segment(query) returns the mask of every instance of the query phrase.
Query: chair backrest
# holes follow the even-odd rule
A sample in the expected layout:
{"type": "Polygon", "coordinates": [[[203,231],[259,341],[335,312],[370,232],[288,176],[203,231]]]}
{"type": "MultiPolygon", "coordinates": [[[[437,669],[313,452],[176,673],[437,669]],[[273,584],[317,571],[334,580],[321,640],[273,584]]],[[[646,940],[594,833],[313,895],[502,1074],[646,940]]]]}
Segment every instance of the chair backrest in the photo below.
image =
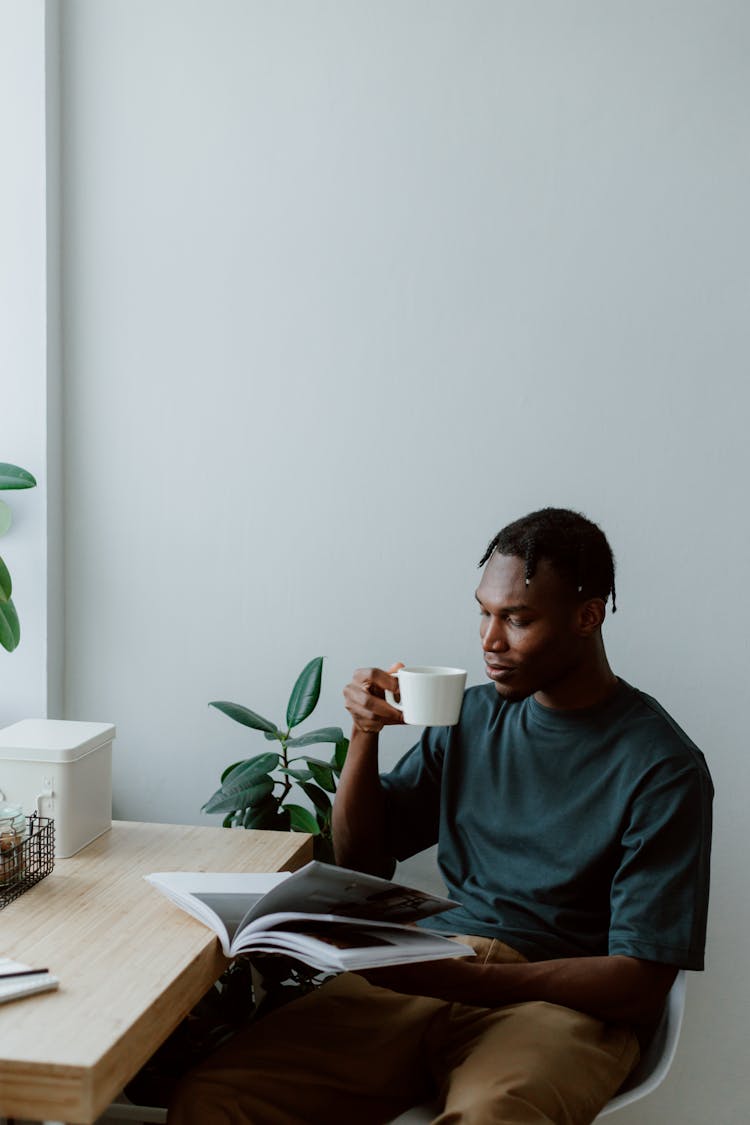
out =
{"type": "Polygon", "coordinates": [[[643,1051],[641,1059],[619,1091],[608,1103],[598,1116],[597,1121],[653,1092],[665,1078],[672,1064],[680,1034],[685,1006],[686,970],[679,970],[668,995],[660,1021],[648,1045],[643,1051]]]}

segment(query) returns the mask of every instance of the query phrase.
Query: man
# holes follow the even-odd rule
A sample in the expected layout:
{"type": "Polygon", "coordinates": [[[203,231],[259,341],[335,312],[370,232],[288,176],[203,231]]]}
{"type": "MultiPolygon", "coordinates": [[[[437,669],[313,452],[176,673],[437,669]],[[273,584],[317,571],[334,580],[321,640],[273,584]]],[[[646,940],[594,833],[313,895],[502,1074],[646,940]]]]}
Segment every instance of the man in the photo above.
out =
{"type": "Polygon", "coordinates": [[[380,730],[402,722],[401,713],[385,701],[385,690],[398,691],[393,671],[359,670],[343,694],[355,726],[334,809],[334,837],[338,863],[387,876],[399,860],[437,843],[440,868],[456,908],[428,924],[461,935],[477,956],[338,977],[319,991],[268,1016],[223,1049],[182,1086],[169,1120],[285,1125],[387,1122],[409,1105],[437,1094],[444,1108],[435,1122],[579,1125],[591,1123],[638,1059],[638,1036],[657,1018],[678,967],[701,970],[706,923],[712,786],[702,755],[657,703],[612,674],[600,634],[608,598],[615,600],[614,564],[607,540],[597,526],[573,511],[545,508],[511,524],[493,539],[479,565],[485,566],[476,594],[488,684],[467,690],[458,726],[429,729],[389,775],[379,776],[377,757],[380,730]]]}

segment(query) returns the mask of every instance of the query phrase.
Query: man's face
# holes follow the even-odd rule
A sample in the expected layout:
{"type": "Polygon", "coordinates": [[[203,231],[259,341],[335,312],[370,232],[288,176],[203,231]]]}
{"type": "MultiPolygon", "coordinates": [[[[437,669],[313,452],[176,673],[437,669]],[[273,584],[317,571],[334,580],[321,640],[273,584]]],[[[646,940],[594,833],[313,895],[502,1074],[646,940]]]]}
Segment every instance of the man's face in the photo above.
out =
{"type": "Polygon", "coordinates": [[[584,651],[584,637],[580,628],[579,605],[568,587],[545,559],[540,561],[528,587],[525,582],[524,562],[521,558],[494,553],[487,563],[476,594],[481,613],[480,634],[488,678],[492,679],[498,692],[506,700],[520,700],[539,691],[551,690],[580,664],[584,651]]]}

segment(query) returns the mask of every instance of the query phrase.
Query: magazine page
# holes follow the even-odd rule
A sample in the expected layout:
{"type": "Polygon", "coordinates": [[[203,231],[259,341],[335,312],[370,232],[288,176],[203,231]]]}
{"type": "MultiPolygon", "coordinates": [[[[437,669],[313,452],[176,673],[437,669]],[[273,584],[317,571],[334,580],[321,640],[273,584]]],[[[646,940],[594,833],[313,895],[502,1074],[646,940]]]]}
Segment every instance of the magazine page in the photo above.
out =
{"type": "Polygon", "coordinates": [[[272,928],[260,928],[258,920],[237,936],[234,952],[273,952],[293,957],[323,971],[365,968],[451,957],[472,956],[472,951],[468,946],[419,928],[380,923],[367,923],[354,919],[344,919],[328,915],[273,915],[272,928]]]}
{"type": "Polygon", "coordinates": [[[261,873],[158,872],[147,875],[146,879],[164,895],[194,917],[218,933],[225,955],[230,956],[231,942],[240,924],[253,907],[274,887],[289,876],[289,872],[261,873]]]}
{"type": "MultiPolygon", "coordinates": [[[[271,948],[275,951],[298,955],[313,947],[313,943],[322,943],[334,949],[349,949],[356,952],[355,961],[362,967],[362,954],[366,951],[368,964],[394,964],[402,960],[424,961],[436,957],[460,957],[472,954],[469,946],[418,926],[403,926],[389,922],[372,921],[311,913],[287,912],[257,918],[236,935],[232,948],[233,955],[248,952],[252,949],[271,948]]],[[[329,955],[328,963],[333,964],[329,955]]]]}
{"type": "Polygon", "coordinates": [[[303,911],[307,913],[322,913],[400,923],[410,922],[454,908],[457,904],[447,899],[366,874],[316,861],[312,861],[292,874],[284,883],[269,891],[261,901],[250,908],[240,928],[262,915],[284,911],[303,911]]]}

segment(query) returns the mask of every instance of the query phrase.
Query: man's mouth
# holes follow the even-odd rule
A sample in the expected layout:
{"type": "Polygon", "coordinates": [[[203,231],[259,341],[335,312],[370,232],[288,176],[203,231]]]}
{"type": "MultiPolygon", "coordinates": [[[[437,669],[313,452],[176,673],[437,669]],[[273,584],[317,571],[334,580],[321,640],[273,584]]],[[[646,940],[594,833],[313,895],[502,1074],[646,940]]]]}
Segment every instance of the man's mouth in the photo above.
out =
{"type": "Polygon", "coordinates": [[[512,666],[508,665],[494,665],[485,661],[487,676],[494,681],[502,681],[514,673],[516,669],[512,666]]]}

